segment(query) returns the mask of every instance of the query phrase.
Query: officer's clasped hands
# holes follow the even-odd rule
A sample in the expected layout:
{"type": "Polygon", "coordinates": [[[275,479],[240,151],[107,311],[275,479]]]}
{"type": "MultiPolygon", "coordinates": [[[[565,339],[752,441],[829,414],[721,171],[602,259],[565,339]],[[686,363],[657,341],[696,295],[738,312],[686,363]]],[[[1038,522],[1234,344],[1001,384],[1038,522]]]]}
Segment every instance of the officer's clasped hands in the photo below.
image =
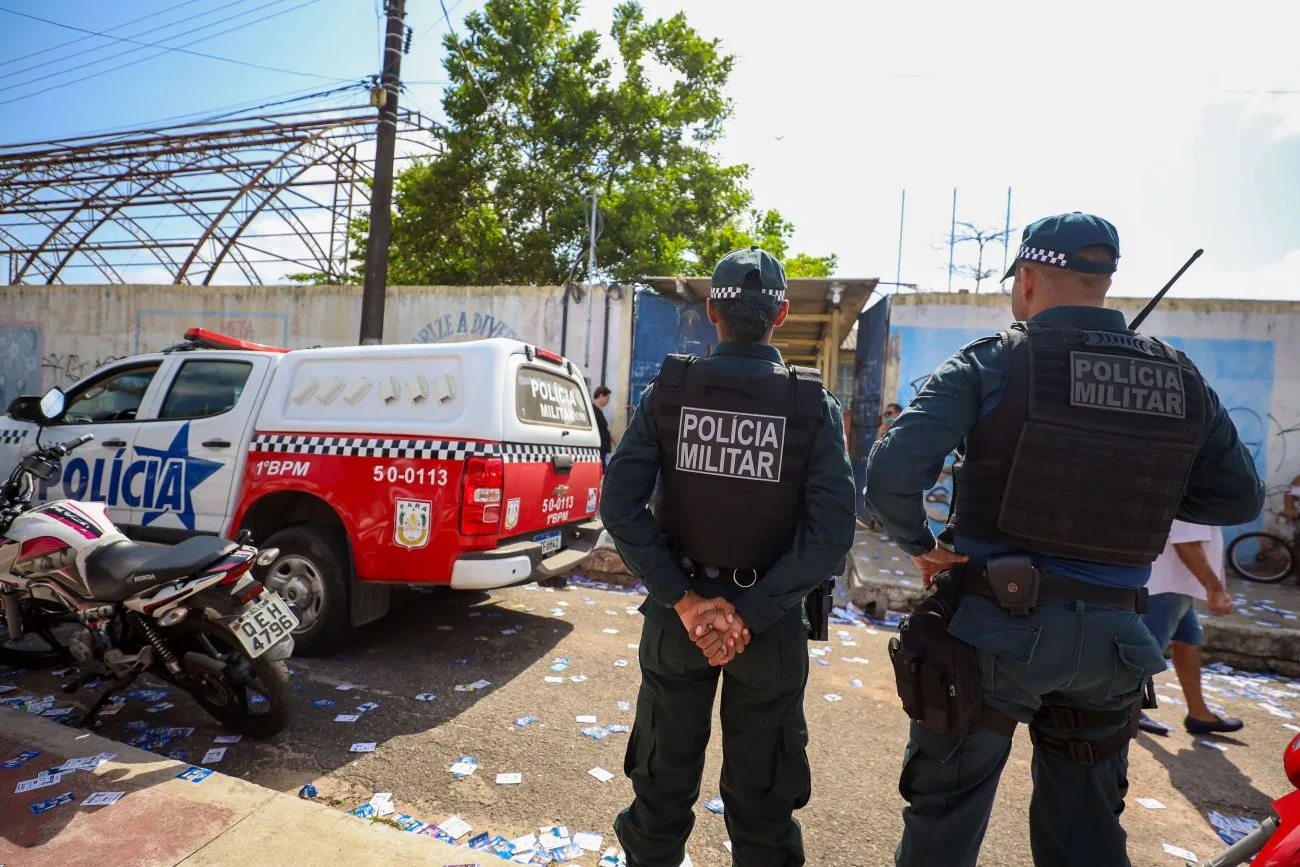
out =
{"type": "Polygon", "coordinates": [[[674,606],[690,638],[701,650],[711,665],[724,665],[744,650],[751,637],[751,633],[731,603],[721,598],[705,598],[691,591],[674,606]]]}

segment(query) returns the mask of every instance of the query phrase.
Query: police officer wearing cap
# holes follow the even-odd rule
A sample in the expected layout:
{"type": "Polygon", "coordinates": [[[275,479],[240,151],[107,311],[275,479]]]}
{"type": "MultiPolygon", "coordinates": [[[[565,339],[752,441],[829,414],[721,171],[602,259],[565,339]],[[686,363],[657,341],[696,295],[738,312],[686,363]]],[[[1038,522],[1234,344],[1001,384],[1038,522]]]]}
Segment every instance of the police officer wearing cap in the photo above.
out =
{"type": "Polygon", "coordinates": [[[1263,489],[1251,456],[1217,397],[1190,360],[1166,342],[1129,331],[1121,312],[1103,306],[1119,256],[1118,232],[1102,218],[1076,212],[1041,219],[1026,228],[1011,276],[1014,325],[967,345],[941,365],[870,453],[866,475],[868,505],[884,528],[914,560],[935,592],[927,604],[942,598],[948,628],[927,639],[925,619],[909,623],[893,653],[900,694],[913,720],[898,788],[908,804],[895,862],[906,867],[974,867],[1017,723],[1027,724],[1034,747],[1030,839],[1036,866],[1129,865],[1120,819],[1127,787],[1127,752],[1149,677],[1165,668],[1162,654],[1140,619],[1151,562],[1162,552],[1173,518],[1212,526],[1252,522],[1263,505],[1263,489]],[[922,499],[955,449],[954,499],[947,525],[937,543],[928,525],[922,499]],[[963,680],[957,652],[931,653],[942,638],[970,652],[970,677],[963,680]]]}
{"type": "Polygon", "coordinates": [[[720,340],[711,357],[669,356],[640,401],[636,414],[609,463],[600,514],[626,564],[649,590],[639,651],[642,683],[625,764],[636,798],[614,823],[630,867],[679,867],[694,820],[718,683],[722,680],[721,719],[724,758],[720,786],[735,863],[749,867],[796,867],[805,863],[801,830],[792,813],[806,804],[811,788],[803,700],[808,671],[806,599],[824,599],[825,581],[851,549],[855,528],[853,476],[845,449],[841,408],[814,370],[786,366],[770,338],[789,313],[783,267],[757,246],[726,254],[713,272],[707,312],[720,340]],[[653,516],[647,507],[659,479],[659,497],[653,516]]]}

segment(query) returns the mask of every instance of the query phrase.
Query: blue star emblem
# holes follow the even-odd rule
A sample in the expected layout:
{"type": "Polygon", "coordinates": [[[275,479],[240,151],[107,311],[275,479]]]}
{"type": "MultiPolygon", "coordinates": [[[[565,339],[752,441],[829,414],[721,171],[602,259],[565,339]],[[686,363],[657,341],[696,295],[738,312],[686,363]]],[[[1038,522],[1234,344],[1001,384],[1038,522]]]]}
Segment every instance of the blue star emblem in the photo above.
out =
{"type": "MultiPolygon", "coordinates": [[[[189,456],[188,447],[189,421],[182,426],[166,449],[155,449],[136,445],[133,450],[140,456],[160,459],[161,463],[160,475],[164,475],[172,461],[181,464],[181,494],[183,507],[178,510],[169,507],[143,513],[141,525],[147,525],[168,512],[176,514],[186,529],[195,531],[195,518],[192,499],[192,490],[222,468],[225,464],[189,456]]],[[[153,506],[158,506],[162,496],[156,496],[153,506]]]]}

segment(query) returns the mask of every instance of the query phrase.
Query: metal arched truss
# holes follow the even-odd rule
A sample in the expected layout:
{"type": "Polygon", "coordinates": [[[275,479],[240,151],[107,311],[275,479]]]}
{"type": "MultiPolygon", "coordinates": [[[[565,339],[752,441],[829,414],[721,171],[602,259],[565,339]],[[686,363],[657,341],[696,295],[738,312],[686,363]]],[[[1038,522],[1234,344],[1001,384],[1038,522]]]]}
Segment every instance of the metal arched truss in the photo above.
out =
{"type": "MultiPolygon", "coordinates": [[[[219,121],[23,145],[0,146],[0,279],[13,283],[275,283],[294,272],[320,273],[329,281],[343,280],[349,268],[348,225],[367,206],[375,115],[372,108],[234,118],[219,121]]],[[[399,137],[417,154],[435,148],[435,125],[418,112],[399,111],[399,137]]]]}

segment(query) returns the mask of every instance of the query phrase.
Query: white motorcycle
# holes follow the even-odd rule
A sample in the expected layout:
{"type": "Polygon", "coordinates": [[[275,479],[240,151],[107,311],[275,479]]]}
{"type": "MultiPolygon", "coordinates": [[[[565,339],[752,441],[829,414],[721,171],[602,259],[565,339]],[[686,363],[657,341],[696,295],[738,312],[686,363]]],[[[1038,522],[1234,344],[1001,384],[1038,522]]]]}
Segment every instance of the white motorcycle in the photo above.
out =
{"type": "MultiPolygon", "coordinates": [[[[62,687],[66,695],[98,680],[107,688],[80,720],[82,726],[91,722],[111,697],[147,670],[186,691],[209,713],[235,732],[258,738],[273,736],[288,724],[293,710],[292,691],[284,661],[291,655],[297,618],[285,601],[251,576],[252,566],[272,563],[279,551],[251,548],[246,532],[235,542],[213,537],[195,537],[173,546],[138,544],[127,539],[109,519],[104,504],[62,500],[32,508],[34,481],[57,478],[62,458],[94,438],[89,433],[62,444],[40,447],[22,458],[0,492],[0,663],[30,667],[72,662],[78,669],[78,678],[62,687]]],[[[60,416],[64,394],[54,388],[29,410],[42,421],[60,416]]]]}

